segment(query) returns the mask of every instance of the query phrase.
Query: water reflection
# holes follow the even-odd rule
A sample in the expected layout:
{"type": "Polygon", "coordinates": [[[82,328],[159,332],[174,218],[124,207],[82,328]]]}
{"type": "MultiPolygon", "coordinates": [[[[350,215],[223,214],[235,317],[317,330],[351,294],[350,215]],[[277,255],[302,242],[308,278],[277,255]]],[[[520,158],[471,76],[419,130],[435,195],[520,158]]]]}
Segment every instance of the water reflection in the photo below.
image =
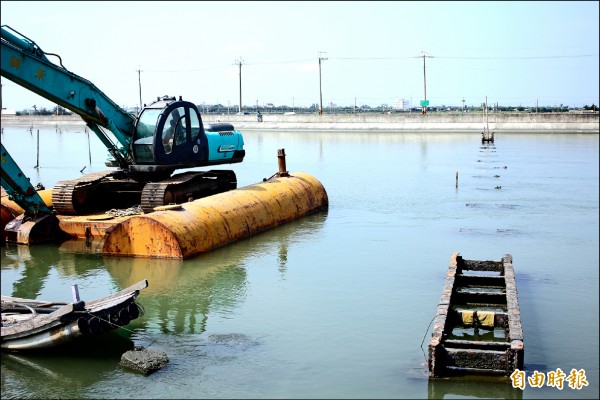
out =
{"type": "Polygon", "coordinates": [[[279,272],[284,277],[286,269],[288,247],[294,240],[319,231],[325,219],[325,212],[320,212],[229,245],[184,261],[160,259],[104,257],[105,268],[117,282],[119,287],[126,287],[142,279],[148,279],[149,285],[140,296],[140,300],[145,310],[145,316],[129,324],[133,328],[150,333],[175,334],[200,334],[206,331],[206,326],[209,315],[217,315],[230,317],[244,300],[248,291],[247,272],[245,266],[250,259],[271,253],[277,255],[279,272]]]}
{"type": "Polygon", "coordinates": [[[70,299],[70,286],[75,283],[80,283],[81,288],[95,289],[93,296],[101,297],[116,289],[110,284],[102,291],[97,282],[90,284],[81,284],[94,275],[102,274],[104,270],[102,259],[97,256],[84,256],[64,251],[61,247],[51,244],[30,246],[7,244],[2,248],[2,267],[3,275],[9,271],[18,277],[12,280],[12,288],[8,290],[7,286],[10,282],[3,282],[2,295],[35,299],[40,298],[47,300],[65,301],[70,299]],[[61,283],[65,288],[55,286],[57,278],[61,283]],[[64,297],[65,293],[69,294],[66,300],[64,297]],[[101,293],[97,293],[99,288],[101,293]]]}
{"type": "Polygon", "coordinates": [[[121,356],[124,352],[133,348],[132,341],[118,334],[105,334],[93,337],[85,337],[66,346],[40,352],[30,353],[3,353],[1,358],[2,378],[2,398],[83,398],[88,388],[99,381],[102,377],[114,371],[117,366],[121,356]]]}
{"type": "Polygon", "coordinates": [[[105,265],[107,270],[120,286],[125,287],[141,279],[148,279],[149,286],[139,299],[145,309],[145,316],[129,324],[138,329],[142,328],[149,333],[201,333],[205,331],[208,314],[216,312],[225,312],[236,307],[243,300],[246,290],[246,272],[243,266],[243,259],[232,258],[230,252],[225,249],[220,249],[214,252],[190,261],[142,259],[105,258],[105,265]]]}
{"type": "MultiPolygon", "coordinates": [[[[3,274],[9,270],[20,274],[20,278],[14,281],[13,295],[36,298],[43,287],[49,285],[66,287],[76,280],[94,281],[98,287],[114,286],[119,290],[146,278],[150,285],[137,297],[144,310],[144,315],[131,322],[126,328],[77,342],[73,345],[42,354],[22,353],[2,357],[3,397],[85,397],[91,387],[122,372],[118,364],[122,354],[135,345],[164,347],[174,359],[196,351],[199,369],[202,365],[219,365],[225,360],[259,342],[241,333],[231,332],[203,336],[209,318],[221,317],[233,318],[238,307],[244,302],[249,288],[246,265],[264,257],[274,258],[273,270],[286,278],[288,251],[298,243],[320,233],[328,214],[325,210],[185,261],[162,259],[102,257],[97,252],[102,242],[81,240],[64,242],[59,246],[7,246],[2,249],[2,264],[3,274]]],[[[79,287],[91,294],[89,282],[79,287]]]]}
{"type": "Polygon", "coordinates": [[[11,245],[7,244],[3,252],[2,263],[2,269],[15,269],[21,271],[21,278],[13,282],[11,293],[1,293],[9,296],[35,299],[40,293],[46,279],[51,269],[59,263],[60,258],[60,254],[55,246],[46,246],[42,245],[31,248],[27,246],[15,245],[11,245]]]}
{"type": "Polygon", "coordinates": [[[430,378],[428,381],[428,399],[434,399],[455,398],[458,396],[463,396],[471,398],[518,399],[523,399],[523,390],[517,388],[513,388],[510,379],[505,377],[466,376],[464,377],[440,378],[430,378]]]}
{"type": "Polygon", "coordinates": [[[129,327],[151,333],[176,334],[197,334],[205,332],[209,314],[230,315],[246,296],[248,283],[245,265],[248,260],[268,254],[277,254],[277,268],[282,278],[285,279],[288,249],[294,242],[308,240],[308,236],[318,234],[328,214],[325,210],[243,240],[184,261],[167,259],[101,257],[102,240],[72,240],[61,243],[58,247],[53,245],[27,246],[7,246],[3,253],[2,268],[13,270],[21,276],[14,281],[11,296],[37,299],[42,293],[43,288],[51,285],[58,276],[63,294],[67,292],[66,287],[86,279],[93,282],[79,285],[85,295],[84,300],[109,293],[98,294],[103,286],[111,291],[118,291],[144,279],[150,283],[138,299],[144,308],[144,315],[131,323],[129,327]]]}

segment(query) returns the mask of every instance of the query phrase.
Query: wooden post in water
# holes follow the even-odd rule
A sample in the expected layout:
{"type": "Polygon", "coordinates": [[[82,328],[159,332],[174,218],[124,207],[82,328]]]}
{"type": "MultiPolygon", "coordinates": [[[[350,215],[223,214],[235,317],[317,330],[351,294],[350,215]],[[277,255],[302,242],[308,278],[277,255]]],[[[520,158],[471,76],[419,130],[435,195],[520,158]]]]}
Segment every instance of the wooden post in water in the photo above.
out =
{"type": "Polygon", "coordinates": [[[80,297],[79,293],[78,286],[77,284],[74,284],[71,286],[72,292],[73,303],[76,303],[80,301],[80,297]]]}
{"type": "Polygon", "coordinates": [[[458,185],[459,173],[457,169],[456,176],[456,188],[458,188],[458,185]]]}
{"type": "Polygon", "coordinates": [[[90,167],[91,165],[91,145],[90,140],[89,131],[86,126],[86,128],[85,128],[87,135],[88,144],[89,162],[90,167]]]}
{"type": "Polygon", "coordinates": [[[35,167],[33,168],[39,169],[40,166],[39,161],[39,128],[37,131],[37,162],[35,167]]]}

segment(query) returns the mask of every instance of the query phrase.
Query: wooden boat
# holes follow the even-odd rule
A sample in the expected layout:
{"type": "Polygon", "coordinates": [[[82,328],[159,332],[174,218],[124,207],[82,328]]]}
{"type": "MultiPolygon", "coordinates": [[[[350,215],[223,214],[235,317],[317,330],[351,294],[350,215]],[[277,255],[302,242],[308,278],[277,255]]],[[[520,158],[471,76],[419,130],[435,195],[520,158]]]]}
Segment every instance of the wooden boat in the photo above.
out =
{"type": "MultiPolygon", "coordinates": [[[[124,326],[141,315],[141,309],[135,300],[141,290],[147,287],[147,280],[143,280],[117,293],[96,300],[88,301],[77,301],[73,303],[60,303],[38,300],[34,300],[5,296],[1,296],[1,312],[2,316],[1,337],[1,350],[14,351],[50,348],[74,340],[83,335],[94,335],[124,326]]],[[[75,299],[79,300],[78,295],[74,294],[75,299]]]]}
{"type": "Polygon", "coordinates": [[[509,376],[517,369],[523,370],[524,360],[524,343],[515,277],[511,254],[504,255],[500,261],[468,260],[462,258],[459,253],[453,253],[451,259],[442,294],[434,321],[434,328],[429,345],[428,369],[430,378],[466,374],[501,375],[509,376]]]}

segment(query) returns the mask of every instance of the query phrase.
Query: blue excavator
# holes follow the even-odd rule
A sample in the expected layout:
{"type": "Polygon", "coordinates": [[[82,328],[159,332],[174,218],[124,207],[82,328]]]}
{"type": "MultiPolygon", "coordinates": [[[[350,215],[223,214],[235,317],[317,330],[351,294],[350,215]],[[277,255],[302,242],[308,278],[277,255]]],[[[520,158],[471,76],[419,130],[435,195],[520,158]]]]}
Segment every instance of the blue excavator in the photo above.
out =
{"type": "MultiPolygon", "coordinates": [[[[185,202],[234,189],[238,183],[233,170],[186,171],[173,174],[177,170],[243,162],[245,154],[242,134],[229,123],[204,124],[197,106],[180,98],[165,96],[144,107],[137,115],[125,111],[89,81],[67,70],[58,55],[44,52],[36,43],[7,25],[1,25],[1,75],[6,78],[79,115],[107,148],[111,158],[105,163],[111,170],[87,174],[75,179],[57,182],[52,191],[52,208],[59,215],[84,215],[113,208],[127,208],[139,204],[144,212],[152,212],[155,207],[185,202]],[[58,58],[58,64],[51,62],[49,56],[58,58]]],[[[28,191],[26,187],[7,188],[15,179],[9,179],[13,171],[3,164],[3,187],[10,193],[28,191]]],[[[18,204],[24,208],[43,212],[39,204],[18,204]]],[[[1,153],[8,153],[3,144],[1,153]]]]}

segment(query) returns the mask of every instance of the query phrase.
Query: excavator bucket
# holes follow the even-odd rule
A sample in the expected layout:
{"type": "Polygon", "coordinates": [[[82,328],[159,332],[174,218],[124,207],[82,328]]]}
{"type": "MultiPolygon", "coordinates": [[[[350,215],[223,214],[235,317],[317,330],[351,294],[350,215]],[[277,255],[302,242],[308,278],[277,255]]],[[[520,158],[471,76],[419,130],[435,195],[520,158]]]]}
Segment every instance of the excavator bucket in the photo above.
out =
{"type": "Polygon", "coordinates": [[[6,224],[4,231],[4,235],[6,242],[20,244],[36,244],[54,241],[60,241],[69,238],[59,227],[59,221],[55,214],[48,214],[34,218],[30,217],[25,214],[22,214],[6,224]]]}

